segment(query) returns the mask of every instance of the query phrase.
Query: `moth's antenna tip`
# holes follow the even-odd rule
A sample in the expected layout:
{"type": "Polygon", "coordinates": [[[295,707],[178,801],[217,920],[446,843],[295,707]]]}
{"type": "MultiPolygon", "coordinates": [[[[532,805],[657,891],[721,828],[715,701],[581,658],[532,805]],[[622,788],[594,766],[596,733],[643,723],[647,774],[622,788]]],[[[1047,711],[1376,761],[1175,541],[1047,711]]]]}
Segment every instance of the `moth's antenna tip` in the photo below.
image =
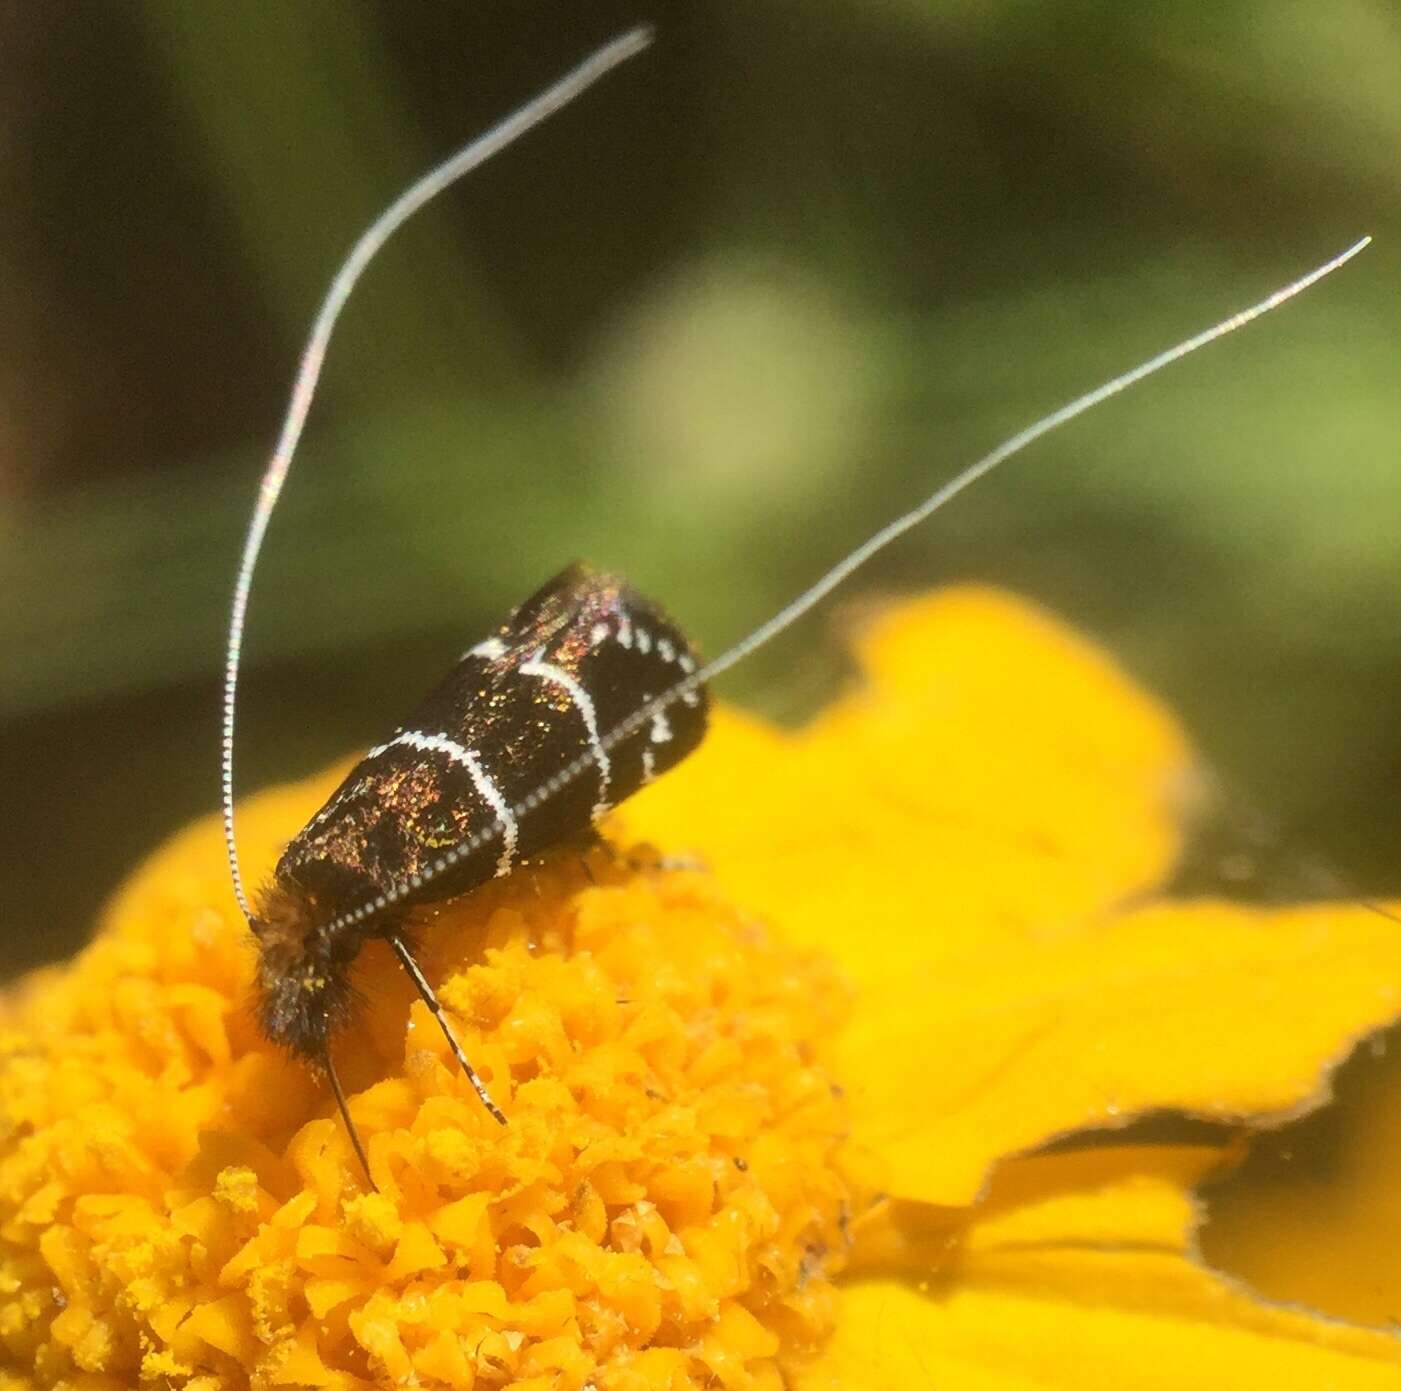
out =
{"type": "Polygon", "coordinates": [[[1336,258],[1335,265],[1340,265],[1351,259],[1372,244],[1374,237],[1370,234],[1364,234],[1336,258]]]}

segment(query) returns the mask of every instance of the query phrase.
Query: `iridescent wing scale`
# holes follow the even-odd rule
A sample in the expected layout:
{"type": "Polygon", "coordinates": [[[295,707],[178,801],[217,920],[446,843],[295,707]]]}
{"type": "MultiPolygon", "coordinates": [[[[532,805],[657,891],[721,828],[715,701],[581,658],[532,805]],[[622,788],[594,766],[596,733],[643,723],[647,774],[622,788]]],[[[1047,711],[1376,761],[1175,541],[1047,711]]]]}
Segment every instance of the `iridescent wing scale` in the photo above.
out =
{"type": "Polygon", "coordinates": [[[407,904],[453,897],[510,871],[520,860],[589,828],[607,811],[682,759],[702,740],[708,706],[704,689],[690,691],[623,742],[605,753],[599,737],[698,667],[689,643],[661,609],[617,577],[576,565],[558,575],[512,613],[495,633],[469,650],[387,741],[367,753],[280,858],[275,875],[278,887],[302,897],[317,918],[371,899],[385,889],[410,885],[430,866],[492,821],[500,825],[500,836],[400,900],[407,904]],[[511,811],[555,771],[590,750],[594,768],[546,802],[519,816],[511,811]]]}

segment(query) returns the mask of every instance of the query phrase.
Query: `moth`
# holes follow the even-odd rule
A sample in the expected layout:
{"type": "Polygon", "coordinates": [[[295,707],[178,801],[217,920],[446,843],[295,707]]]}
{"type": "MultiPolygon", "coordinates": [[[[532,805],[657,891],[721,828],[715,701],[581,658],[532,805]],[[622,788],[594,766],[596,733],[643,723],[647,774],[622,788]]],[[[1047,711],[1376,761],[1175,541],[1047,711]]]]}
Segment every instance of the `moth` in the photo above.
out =
{"type": "Polygon", "coordinates": [[[347,972],[367,940],[378,935],[390,943],[440,1022],[466,1075],[493,1116],[505,1120],[465,1056],[411,952],[401,924],[414,905],[464,894],[546,848],[588,832],[609,809],[685,757],[703,737],[708,709],[705,689],[688,690],[669,710],[661,710],[608,751],[601,747],[602,734],[699,666],[688,642],[660,609],[621,579],[576,564],[557,575],[514,611],[493,634],[470,649],[387,740],[367,753],[280,857],[271,881],[257,897],[251,927],[258,944],[259,1021],[266,1036],[318,1068],[329,1066],[331,1039],[351,1021],[355,1002],[347,972]],[[552,773],[584,756],[589,769],[550,800],[515,810],[552,773]],[[392,905],[357,922],[337,922],[344,906],[378,898],[403,887],[392,905]],[[445,852],[470,845],[474,833],[499,825],[499,838],[467,850],[444,872],[430,873],[445,852]]]}
{"type": "Polygon", "coordinates": [[[808,612],[864,563],[1022,449],[1125,389],[1277,307],[1346,262],[1368,243],[1366,238],[1269,297],[1113,378],[1038,420],[966,468],[843,557],[793,600],[717,658],[703,664],[665,612],[618,577],[575,566],[563,571],[516,609],[497,631],[469,650],[401,725],[360,760],[321,810],[288,844],[269,883],[250,897],[242,881],[235,832],[233,759],[238,680],[251,585],[263,540],[299,441],[336,321],[361,274],[392,233],[427,202],[647,45],[649,33],[635,29],[600,49],[559,81],[410,186],[360,237],[330,284],[303,355],[282,430],[261,484],[239,562],[226,645],[221,762],[224,832],[234,893],[257,942],[257,1017],[265,1035],[326,1076],[368,1179],[369,1166],[334,1066],[334,1043],[355,1014],[349,970],[369,939],[386,940],[438,1021],[461,1068],[492,1116],[507,1122],[468,1060],[434,991],[414,957],[405,921],[415,907],[468,892],[550,846],[592,833],[600,815],[684,758],[701,741],[707,721],[707,684],[808,612]]]}

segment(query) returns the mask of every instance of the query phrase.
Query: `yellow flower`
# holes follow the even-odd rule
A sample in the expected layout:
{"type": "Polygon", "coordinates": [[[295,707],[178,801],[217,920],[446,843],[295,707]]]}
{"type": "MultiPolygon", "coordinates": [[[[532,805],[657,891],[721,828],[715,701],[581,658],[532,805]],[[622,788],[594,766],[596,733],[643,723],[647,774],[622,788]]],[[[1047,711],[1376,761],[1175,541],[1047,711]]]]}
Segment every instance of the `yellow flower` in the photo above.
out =
{"type": "Polygon", "coordinates": [[[1340,1081],[1335,1104],[1270,1138],[1230,1182],[1213,1191],[1202,1239],[1203,1252],[1212,1265],[1239,1275],[1270,1298],[1306,1304],[1337,1318],[1395,1328],[1401,1315],[1401,1184],[1401,1059],[1396,1055],[1394,1029],[1360,1052],[1340,1081]]]}
{"type": "MultiPolygon", "coordinates": [[[[612,842],[698,856],[707,870],[640,869],[605,854],[568,853],[434,912],[420,929],[425,964],[511,1125],[487,1118],[388,953],[371,946],[356,967],[364,1019],[337,1048],[379,1191],[368,1190],[326,1094],[257,1036],[247,1006],[252,949],[227,887],[217,826],[199,824],[155,857],[117,897],[94,943],[70,966],[31,978],[9,1000],[0,1046],[0,1343],[13,1387],[539,1387],[543,1391],[777,1387],[1401,1386],[1401,1345],[1387,1333],[1265,1303],[1196,1260],[1194,1187],[1238,1159],[1244,1127],[1278,1122],[1323,1100],[1328,1070],[1358,1038],[1401,1013],[1401,933],[1375,914],[1336,906],[1268,913],[1159,899],[1195,796],[1190,752],[1173,722],[1089,647],[1023,605],[982,591],[957,591],[890,610],[863,638],[858,689],[797,735],[722,710],[706,746],[617,817],[612,842]],[[1102,1133],[1166,1107],[1236,1126],[1220,1144],[1166,1146],[1102,1133]]],[[[261,873],[330,787],[324,778],[254,800],[241,818],[250,871],[261,873]]]]}

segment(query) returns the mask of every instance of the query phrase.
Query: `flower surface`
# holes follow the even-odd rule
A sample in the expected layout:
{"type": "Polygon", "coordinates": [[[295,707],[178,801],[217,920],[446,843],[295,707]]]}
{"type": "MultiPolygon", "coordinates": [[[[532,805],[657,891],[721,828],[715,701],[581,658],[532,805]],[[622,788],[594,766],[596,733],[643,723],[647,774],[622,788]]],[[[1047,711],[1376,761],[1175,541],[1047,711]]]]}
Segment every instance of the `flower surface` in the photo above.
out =
{"type": "MultiPolygon", "coordinates": [[[[22,983],[5,1007],[0,1099],[0,1336],[10,1385],[29,1386],[561,1388],[800,1387],[1401,1386],[1401,1346],[1388,1332],[1270,1304],[1198,1262],[1196,1186],[1238,1162],[1247,1134],[1322,1103],[1331,1065],[1401,1010],[1401,932],[1374,913],[1333,905],[1269,913],[1161,898],[1197,794],[1190,749],[1174,722],[1084,641],[1008,597],[962,589],[889,609],[862,638],[855,689],[800,733],[786,733],[726,710],[694,759],[640,795],[608,828],[623,857],[571,851],[424,916],[415,928],[423,963],[510,1124],[498,1129],[453,1067],[438,1028],[377,944],[355,966],[363,1012],[336,1050],[378,1190],[367,1185],[322,1085],[259,1039],[247,1006],[253,948],[231,898],[216,824],[192,827],[136,873],[79,959],[22,983]],[[1211,1144],[1151,1144],[1123,1126],[1166,1108],[1218,1122],[1211,1144]],[[704,866],[664,869],[656,851],[704,866]]],[[[334,774],[250,801],[239,822],[250,873],[263,873],[333,784],[334,774]]]]}
{"type": "Polygon", "coordinates": [[[1264,1139],[1239,1170],[1208,1191],[1208,1219],[1202,1231],[1202,1251],[1209,1264],[1237,1275],[1273,1299],[1307,1305],[1341,1319],[1395,1328],[1401,1304],[1401,1266],[1395,1255],[1401,1240],[1401,1187],[1395,1181],[1401,1161],[1401,1061],[1395,1052],[1395,1027],[1350,1060],[1333,1105],[1264,1139]]]}

